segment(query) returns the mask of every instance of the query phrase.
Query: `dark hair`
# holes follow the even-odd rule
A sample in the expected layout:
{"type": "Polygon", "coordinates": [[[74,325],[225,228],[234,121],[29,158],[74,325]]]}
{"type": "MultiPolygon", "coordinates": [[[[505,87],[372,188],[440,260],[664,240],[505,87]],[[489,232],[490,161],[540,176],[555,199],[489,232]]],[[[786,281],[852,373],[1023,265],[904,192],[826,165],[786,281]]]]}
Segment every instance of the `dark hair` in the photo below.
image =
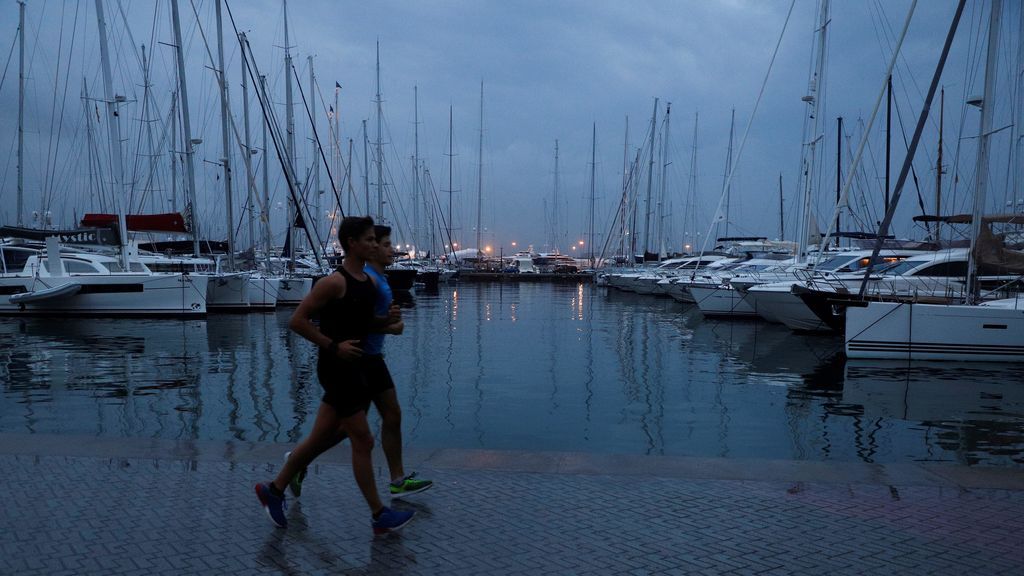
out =
{"type": "Polygon", "coordinates": [[[375,235],[378,239],[378,240],[386,236],[390,236],[392,231],[390,226],[383,225],[374,225],[374,229],[375,235]]]}
{"type": "Polygon", "coordinates": [[[338,240],[345,252],[349,251],[350,240],[357,239],[363,235],[368,229],[372,229],[374,225],[372,218],[368,216],[358,217],[351,216],[343,218],[338,230],[338,240]]]}

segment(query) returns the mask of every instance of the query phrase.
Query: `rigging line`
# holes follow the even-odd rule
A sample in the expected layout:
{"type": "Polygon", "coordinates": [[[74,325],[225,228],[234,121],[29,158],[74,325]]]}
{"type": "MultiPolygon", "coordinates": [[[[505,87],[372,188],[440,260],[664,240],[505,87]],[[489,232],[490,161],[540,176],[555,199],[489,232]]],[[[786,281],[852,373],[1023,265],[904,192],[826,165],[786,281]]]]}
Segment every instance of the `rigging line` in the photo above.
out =
{"type": "MultiPolygon", "coordinates": [[[[919,205],[922,215],[926,215],[927,213],[920,187],[919,179],[915,167],[911,164],[911,171],[914,187],[916,192],[919,205]]],[[[905,149],[909,149],[909,144],[907,140],[905,128],[899,106],[896,104],[895,109],[900,127],[900,132],[904,141],[905,149]]]]}
{"type": "MultiPolygon", "coordinates": [[[[44,167],[40,203],[40,211],[46,211],[48,191],[50,185],[51,165],[53,161],[53,147],[52,142],[47,144],[47,152],[44,167]]],[[[55,88],[59,83],[60,73],[60,64],[63,51],[63,37],[65,19],[64,14],[64,10],[67,5],[63,3],[60,18],[60,27],[58,33],[57,55],[54,70],[54,84],[55,88]]],[[[53,133],[55,119],[54,118],[57,105],[57,97],[58,91],[55,89],[52,96],[51,104],[49,133],[53,133]]]]}
{"type": "MultiPolygon", "coordinates": [[[[333,120],[328,114],[329,137],[329,141],[332,141],[340,152],[341,148],[340,135],[335,132],[333,120]]],[[[314,78],[314,83],[316,88],[315,95],[319,98],[322,109],[327,109],[329,105],[333,108],[333,104],[328,104],[323,97],[323,93],[320,89],[318,78],[314,78]]],[[[348,171],[348,167],[343,156],[339,155],[340,163],[344,173],[348,171]]],[[[341,187],[343,188],[345,184],[343,173],[341,187]]],[[[337,116],[340,112],[334,109],[334,115],[337,116]]]]}
{"type": "MultiPolygon", "coordinates": [[[[79,19],[79,9],[81,4],[76,4],[76,8],[72,32],[72,37],[71,44],[68,51],[69,56],[65,79],[64,91],[61,100],[61,110],[58,122],[57,140],[53,154],[55,159],[51,169],[55,175],[57,164],[56,158],[60,157],[59,153],[63,138],[63,131],[59,128],[63,126],[67,103],[67,98],[70,79],[70,72],[71,56],[74,52],[76,37],[74,32],[77,28],[77,23],[79,19]]],[[[54,177],[52,173],[48,179],[51,184],[51,188],[47,193],[52,199],[54,183],[54,177]]]]}
{"type": "Polygon", "coordinates": [[[1,91],[5,81],[6,75],[9,68],[10,63],[12,59],[14,49],[18,42],[19,36],[23,31],[19,30],[18,33],[14,37],[4,69],[2,76],[0,76],[0,89],[1,91]]]}
{"type": "MultiPolygon", "coordinates": [[[[325,156],[318,132],[302,88],[298,73],[293,64],[292,70],[303,105],[311,124],[311,127],[318,151],[326,169],[327,175],[330,181],[333,194],[338,205],[343,218],[345,217],[344,210],[340,207],[341,201],[333,175],[330,168],[330,164],[325,156]]],[[[314,193],[319,193],[315,190],[314,193]]]]}
{"type": "Polygon", "coordinates": [[[891,200],[879,229],[878,236],[873,249],[871,257],[866,267],[864,279],[859,290],[859,296],[863,297],[867,285],[867,281],[874,267],[874,261],[880,252],[884,236],[887,234],[889,225],[893,217],[915,152],[929,112],[953,39],[961,17],[966,0],[959,0],[956,11],[952,21],[923,106],[910,146],[899,175],[891,200]]]}
{"type": "MultiPolygon", "coordinates": [[[[226,78],[223,70],[219,70],[214,64],[214,59],[204,31],[199,21],[199,16],[193,0],[189,0],[196,18],[196,27],[199,32],[208,56],[210,60],[210,68],[215,71],[218,82],[218,86],[222,86],[226,84],[226,78]]],[[[233,117],[229,116],[228,120],[237,144],[244,155],[249,153],[245,146],[233,117]]],[[[246,172],[247,185],[256,186],[255,179],[255,173],[250,173],[246,172]]],[[[211,108],[209,114],[213,114],[211,108]]],[[[220,175],[216,176],[219,180],[220,175]]],[[[237,38],[237,29],[235,29],[236,33],[237,38]]]]}
{"type": "MultiPolygon", "coordinates": [[[[827,231],[819,245],[818,255],[811,269],[815,270],[820,258],[823,247],[827,245],[832,235],[834,226],[842,205],[846,202],[853,180],[853,176],[858,167],[868,140],[869,134],[874,124],[894,68],[899,55],[911,21],[916,8],[917,0],[913,0],[905,20],[904,25],[891,58],[879,92],[855,156],[850,165],[848,174],[828,225],[827,231]]],[[[897,188],[901,187],[906,175],[900,174],[904,179],[897,182],[897,188]]],[[[875,247],[880,248],[881,244],[881,238],[875,247]]],[[[916,150],[917,141],[915,141],[912,150],[916,150]]],[[[871,258],[877,258],[877,251],[871,258]]],[[[930,93],[934,95],[934,85],[930,93]]],[[[919,128],[924,128],[922,123],[919,128]]],[[[923,119],[927,119],[925,114],[923,119]]]]}
{"type": "MultiPolygon", "coordinates": [[[[279,161],[284,173],[290,197],[297,207],[300,206],[298,192],[295,188],[294,175],[290,172],[290,167],[283,152],[282,139],[279,123],[276,122],[270,107],[269,96],[262,86],[262,82],[256,82],[259,78],[258,70],[251,58],[251,47],[246,37],[245,42],[248,51],[247,55],[243,49],[243,59],[248,73],[256,89],[257,96],[265,122],[270,129],[271,138],[279,161]]],[[[224,0],[230,21],[237,38],[241,35],[238,29],[228,2],[224,0]]],[[[311,246],[319,245],[319,241],[315,242],[307,227],[303,227],[307,240],[311,246]]],[[[319,251],[314,250],[313,254],[318,266],[324,265],[319,251]]]]}
{"type": "Polygon", "coordinates": [[[706,250],[714,226],[718,224],[717,219],[718,214],[722,211],[728,190],[741,157],[752,125],[762,98],[784,35],[790,21],[796,0],[792,0],[783,26],[776,44],[752,111],[739,146],[735,160],[723,185],[723,190],[711,225],[708,229],[700,254],[702,256],[706,250]]]}

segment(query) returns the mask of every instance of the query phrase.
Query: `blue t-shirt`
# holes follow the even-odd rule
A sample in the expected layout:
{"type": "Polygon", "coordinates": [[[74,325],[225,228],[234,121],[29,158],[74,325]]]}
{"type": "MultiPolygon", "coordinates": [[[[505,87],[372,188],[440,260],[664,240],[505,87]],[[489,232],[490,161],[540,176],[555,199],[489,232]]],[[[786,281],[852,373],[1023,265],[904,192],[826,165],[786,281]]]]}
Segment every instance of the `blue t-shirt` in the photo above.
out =
{"type": "MultiPolygon", "coordinates": [[[[393,298],[393,294],[385,276],[368,265],[364,267],[364,271],[373,277],[377,285],[377,295],[374,306],[374,314],[381,317],[387,315],[393,298]]],[[[365,340],[364,353],[370,355],[381,355],[383,352],[383,346],[385,334],[371,332],[365,340]]]]}

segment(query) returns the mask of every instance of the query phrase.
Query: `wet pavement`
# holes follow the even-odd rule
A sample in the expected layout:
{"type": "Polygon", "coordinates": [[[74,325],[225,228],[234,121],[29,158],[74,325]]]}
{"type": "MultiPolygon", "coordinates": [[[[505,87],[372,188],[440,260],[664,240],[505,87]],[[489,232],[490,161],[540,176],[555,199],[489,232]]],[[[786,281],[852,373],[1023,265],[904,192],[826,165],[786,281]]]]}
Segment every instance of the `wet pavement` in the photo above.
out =
{"type": "MultiPolygon", "coordinates": [[[[1015,469],[971,467],[943,463],[873,464],[470,450],[405,451],[406,468],[436,482],[435,488],[393,505],[417,510],[417,518],[399,533],[373,537],[369,512],[352,479],[346,446],[327,453],[312,467],[301,499],[289,499],[289,528],[276,529],[258,505],[252,484],[272,477],[289,445],[233,442],[193,442],[44,435],[0,434],[0,464],[5,498],[0,523],[0,574],[475,574],[1019,574],[1024,562],[1024,472],[1015,469]]],[[[385,489],[384,457],[377,453],[379,487],[385,489]]]]}

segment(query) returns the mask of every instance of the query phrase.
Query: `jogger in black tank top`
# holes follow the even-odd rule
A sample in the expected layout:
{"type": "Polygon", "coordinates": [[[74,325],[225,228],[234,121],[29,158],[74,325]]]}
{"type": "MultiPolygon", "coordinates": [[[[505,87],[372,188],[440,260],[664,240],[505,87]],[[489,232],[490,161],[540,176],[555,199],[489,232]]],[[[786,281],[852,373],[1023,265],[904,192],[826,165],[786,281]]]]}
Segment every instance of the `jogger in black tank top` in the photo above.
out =
{"type": "Polygon", "coordinates": [[[391,510],[382,504],[375,482],[371,454],[374,438],[367,421],[367,410],[371,400],[371,391],[366,383],[361,344],[371,330],[378,330],[401,319],[396,308],[388,318],[376,318],[373,314],[376,287],[363,269],[366,261],[377,249],[372,218],[344,218],[337,234],[346,254],[341,268],[318,281],[293,314],[288,327],[319,347],[318,375],[324,394],[310,435],[293,450],[273,482],[257,484],[256,491],[261,503],[276,525],[283,528],[288,525],[284,510],[284,489],[294,474],[305,468],[316,455],[333,445],[339,430],[345,432],[351,441],[353,475],[373,515],[372,524],[375,534],[399,529],[411,519],[413,511],[391,510]],[[311,317],[320,314],[320,327],[312,323],[311,317]]]}

